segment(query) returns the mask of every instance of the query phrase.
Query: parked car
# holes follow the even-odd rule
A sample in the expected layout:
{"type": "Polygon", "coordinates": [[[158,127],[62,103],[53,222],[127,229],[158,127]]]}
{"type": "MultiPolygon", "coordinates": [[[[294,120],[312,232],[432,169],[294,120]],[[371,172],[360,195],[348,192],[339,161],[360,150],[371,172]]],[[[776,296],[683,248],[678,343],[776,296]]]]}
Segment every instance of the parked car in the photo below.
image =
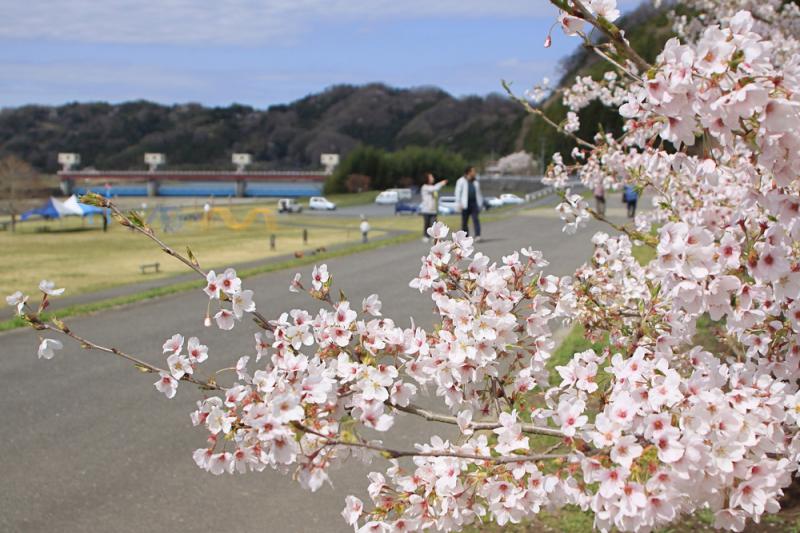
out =
{"type": "Polygon", "coordinates": [[[419,212],[420,205],[416,204],[404,202],[397,202],[395,205],[395,214],[415,214],[419,212]]]}
{"type": "Polygon", "coordinates": [[[517,195],[509,193],[500,195],[500,199],[503,205],[516,205],[523,204],[525,201],[517,195]]]}
{"type": "Polygon", "coordinates": [[[378,194],[375,200],[376,204],[386,205],[397,204],[399,200],[399,196],[396,190],[385,190],[378,194]]]}
{"type": "Polygon", "coordinates": [[[456,205],[456,196],[440,196],[438,204],[438,208],[439,214],[446,215],[453,214],[457,212],[456,205]]]}
{"type": "Polygon", "coordinates": [[[484,207],[487,209],[499,207],[503,207],[504,203],[500,198],[494,196],[484,197],[484,207]]]}
{"type": "Polygon", "coordinates": [[[298,203],[296,199],[288,198],[283,198],[278,201],[278,212],[283,213],[297,213],[302,212],[302,206],[298,203]]]}
{"type": "Polygon", "coordinates": [[[405,200],[411,200],[413,196],[412,190],[408,188],[397,188],[389,190],[396,191],[398,196],[398,200],[402,201],[405,200]]]}
{"type": "Polygon", "coordinates": [[[309,208],[313,210],[335,210],[337,205],[323,197],[311,197],[309,200],[309,208]]]}

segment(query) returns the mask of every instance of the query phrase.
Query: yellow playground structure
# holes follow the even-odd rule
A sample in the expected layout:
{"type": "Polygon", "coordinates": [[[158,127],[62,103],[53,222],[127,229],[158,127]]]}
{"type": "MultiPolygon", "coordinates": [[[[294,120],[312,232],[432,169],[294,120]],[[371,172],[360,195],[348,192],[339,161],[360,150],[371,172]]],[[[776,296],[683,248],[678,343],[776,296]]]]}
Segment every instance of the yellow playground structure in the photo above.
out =
{"type": "Polygon", "coordinates": [[[270,230],[277,230],[276,218],[272,209],[264,207],[254,208],[248,211],[241,221],[238,220],[229,208],[221,207],[213,207],[205,214],[204,221],[207,230],[213,218],[217,217],[230,229],[237,231],[247,229],[253,224],[257,222],[260,215],[266,227],[270,230]]]}

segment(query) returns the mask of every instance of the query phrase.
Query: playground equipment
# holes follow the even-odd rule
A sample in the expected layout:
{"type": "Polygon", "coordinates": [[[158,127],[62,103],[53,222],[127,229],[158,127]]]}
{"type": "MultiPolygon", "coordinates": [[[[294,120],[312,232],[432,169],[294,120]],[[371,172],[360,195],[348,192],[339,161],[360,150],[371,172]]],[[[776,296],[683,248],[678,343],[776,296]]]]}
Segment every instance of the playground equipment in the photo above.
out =
{"type": "Polygon", "coordinates": [[[211,220],[216,216],[230,229],[237,231],[249,228],[254,223],[261,217],[266,227],[271,230],[277,230],[277,226],[273,209],[261,207],[250,209],[241,221],[237,220],[229,208],[219,207],[212,207],[206,214],[205,220],[206,228],[210,227],[211,220]]]}
{"type": "Polygon", "coordinates": [[[196,221],[202,219],[202,214],[195,210],[186,212],[182,207],[174,206],[157,205],[150,209],[147,213],[146,223],[151,226],[158,222],[163,233],[169,233],[178,232],[183,229],[185,222],[196,221]]]}
{"type": "Polygon", "coordinates": [[[180,216],[180,208],[169,206],[156,206],[150,210],[146,222],[147,224],[152,226],[157,220],[160,224],[162,233],[170,233],[179,231],[183,228],[184,218],[180,216]]]}

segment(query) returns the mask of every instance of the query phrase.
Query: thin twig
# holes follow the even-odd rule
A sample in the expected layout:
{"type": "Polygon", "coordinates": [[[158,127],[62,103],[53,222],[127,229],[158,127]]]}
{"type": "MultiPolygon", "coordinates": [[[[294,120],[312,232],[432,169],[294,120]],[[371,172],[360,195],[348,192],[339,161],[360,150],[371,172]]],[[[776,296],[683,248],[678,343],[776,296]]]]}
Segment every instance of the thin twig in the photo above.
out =
{"type": "MultiPolygon", "coordinates": [[[[584,4],[581,0],[570,0],[577,10],[574,14],[585,20],[598,29],[610,39],[619,53],[625,56],[629,59],[643,72],[648,71],[652,66],[636,52],[622,34],[621,30],[615,25],[607,20],[596,17],[584,4]]],[[[558,1],[550,0],[553,4],[560,8],[563,8],[558,1]]]]}
{"type": "Polygon", "coordinates": [[[404,457],[451,457],[472,460],[490,462],[497,464],[519,463],[555,459],[566,459],[569,454],[543,454],[493,457],[445,450],[424,452],[424,451],[397,450],[369,443],[344,441],[325,435],[298,423],[292,425],[301,431],[326,439],[326,445],[337,446],[345,446],[369,449],[386,455],[393,459],[404,457]]]}
{"type": "Polygon", "coordinates": [[[641,241],[648,246],[655,248],[657,244],[652,236],[643,234],[640,232],[631,229],[626,226],[614,223],[605,216],[591,208],[587,207],[586,211],[598,221],[607,223],[610,226],[616,230],[627,235],[632,239],[641,241]]]}
{"type": "MultiPolygon", "coordinates": [[[[112,202],[107,199],[101,197],[102,206],[111,209],[114,214],[125,221],[123,224],[133,229],[155,242],[164,252],[180,261],[197,273],[205,280],[207,275],[196,263],[175,250],[160,239],[150,227],[140,225],[132,221],[129,216],[124,213],[112,202]]],[[[254,317],[256,323],[262,328],[270,331],[274,330],[265,317],[258,311],[253,311],[249,313],[254,317]]]]}
{"type": "MultiPolygon", "coordinates": [[[[422,417],[425,420],[449,424],[458,425],[458,421],[456,417],[433,412],[411,405],[404,407],[388,404],[393,408],[400,411],[422,417]]],[[[521,432],[529,434],[536,434],[564,438],[565,434],[561,431],[556,429],[545,427],[537,426],[533,424],[521,423],[521,432]]],[[[498,421],[484,421],[482,422],[470,422],[469,427],[474,430],[490,430],[503,427],[498,421]]]]}
{"type": "MultiPolygon", "coordinates": [[[[80,343],[82,347],[96,350],[112,354],[132,362],[139,368],[150,373],[170,372],[127,353],[115,348],[102,346],[80,336],[75,333],[65,325],[57,326],[41,323],[39,328],[62,333],[80,343]]],[[[213,381],[202,381],[195,378],[188,374],[184,374],[180,380],[189,382],[207,390],[222,390],[222,388],[213,381]]]]}
{"type": "Polygon", "coordinates": [[[608,54],[601,50],[599,46],[593,43],[587,38],[585,36],[585,46],[595,52],[597,55],[617,68],[637,82],[642,82],[641,77],[631,71],[609,56],[608,54]]]}
{"type": "Polygon", "coordinates": [[[592,150],[597,148],[595,145],[579,137],[573,133],[566,131],[563,127],[552,120],[540,109],[532,106],[529,102],[513,93],[508,83],[504,80],[500,82],[511,99],[521,104],[528,113],[536,115],[540,117],[549,125],[555,129],[560,133],[572,139],[578,144],[592,150]]]}

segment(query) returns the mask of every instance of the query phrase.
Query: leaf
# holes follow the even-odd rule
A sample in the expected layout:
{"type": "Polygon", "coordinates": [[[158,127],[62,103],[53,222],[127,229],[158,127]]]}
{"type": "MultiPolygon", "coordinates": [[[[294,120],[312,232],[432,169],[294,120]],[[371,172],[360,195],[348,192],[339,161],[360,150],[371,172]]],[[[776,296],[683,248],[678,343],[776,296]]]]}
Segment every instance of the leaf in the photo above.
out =
{"type": "Polygon", "coordinates": [[[345,430],[339,432],[339,440],[345,443],[350,443],[350,444],[359,442],[359,440],[353,431],[345,430]]]}
{"type": "Polygon", "coordinates": [[[78,200],[82,203],[98,207],[107,207],[107,200],[97,193],[90,192],[81,196],[78,200]]]}
{"type": "Polygon", "coordinates": [[[112,212],[112,217],[120,224],[126,227],[130,227],[132,226],[128,219],[126,218],[122,215],[116,212],[112,212]]]}
{"type": "Polygon", "coordinates": [[[146,373],[152,373],[153,371],[152,369],[144,365],[137,363],[133,366],[141,372],[146,373]]]}
{"type": "Polygon", "coordinates": [[[187,246],[186,249],[187,255],[189,259],[194,266],[199,267],[199,262],[197,259],[189,246],[187,246]]]}
{"type": "Polygon", "coordinates": [[[144,229],[146,225],[140,213],[134,210],[130,210],[128,214],[128,220],[135,226],[144,229]]]}

